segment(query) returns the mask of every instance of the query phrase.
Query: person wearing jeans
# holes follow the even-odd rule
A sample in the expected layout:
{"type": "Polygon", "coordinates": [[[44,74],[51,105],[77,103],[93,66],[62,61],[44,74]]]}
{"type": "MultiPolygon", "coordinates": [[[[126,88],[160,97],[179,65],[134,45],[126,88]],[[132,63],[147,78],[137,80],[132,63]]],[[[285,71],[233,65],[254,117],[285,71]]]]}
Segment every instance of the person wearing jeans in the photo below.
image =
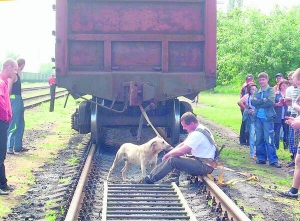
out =
{"type": "Polygon", "coordinates": [[[288,81],[284,80],[278,84],[278,90],[276,94],[275,95],[275,102],[274,107],[276,114],[276,116],[274,120],[274,130],[275,134],[274,141],[276,149],[279,149],[280,137],[280,133],[281,127],[283,130],[283,139],[284,149],[288,149],[288,126],[285,122],[285,118],[287,115],[287,107],[284,101],[285,96],[286,94],[286,90],[289,85],[288,81]]]}
{"type": "Polygon", "coordinates": [[[16,152],[26,151],[29,149],[24,148],[23,145],[23,138],[25,126],[24,115],[24,105],[21,93],[21,83],[20,74],[23,69],[25,65],[25,60],[21,58],[20,57],[17,61],[18,65],[18,72],[13,78],[9,80],[8,89],[9,87],[11,105],[12,107],[13,116],[8,129],[7,148],[7,153],[10,154],[14,154],[14,150],[16,152]]]}
{"type": "MultiPolygon", "coordinates": [[[[299,142],[297,152],[295,159],[295,169],[293,177],[293,183],[290,189],[289,189],[285,191],[278,191],[278,193],[282,196],[292,198],[298,198],[298,192],[300,184],[300,147],[299,142]]],[[[293,117],[287,117],[286,119],[286,123],[295,129],[300,129],[300,116],[299,116],[295,118],[293,117]]],[[[300,68],[299,68],[294,72],[293,76],[293,80],[294,80],[296,85],[299,86],[300,86],[300,68]]]]}
{"type": "Polygon", "coordinates": [[[274,109],[274,105],[275,93],[273,88],[268,85],[269,78],[267,73],[261,72],[258,76],[258,81],[261,88],[255,93],[251,103],[255,108],[254,116],[255,116],[256,151],[257,160],[257,164],[265,164],[268,159],[270,166],[277,168],[282,168],[278,163],[278,158],[276,154],[276,151],[274,143],[274,118],[276,114],[274,109]]]}
{"type": "Polygon", "coordinates": [[[12,59],[7,59],[3,64],[2,69],[0,73],[0,195],[8,195],[7,190],[13,190],[14,188],[8,185],[6,175],[5,166],[4,162],[6,158],[6,152],[7,134],[7,130],[12,118],[12,112],[10,100],[9,98],[8,79],[12,78],[16,75],[18,67],[17,62],[12,59]]]}
{"type": "Polygon", "coordinates": [[[251,100],[253,97],[253,96],[257,90],[257,86],[254,84],[249,84],[248,87],[248,93],[246,94],[238,101],[238,105],[243,109],[244,109],[243,116],[243,121],[245,122],[246,126],[246,132],[250,133],[249,134],[249,138],[250,156],[251,158],[255,158],[255,134],[254,117],[254,113],[255,107],[251,104],[251,100]]]}
{"type": "MultiPolygon", "coordinates": [[[[216,166],[216,161],[214,161],[216,149],[213,135],[209,130],[209,129],[199,123],[195,115],[190,112],[185,112],[181,117],[181,124],[183,127],[189,134],[185,141],[177,146],[162,157],[162,162],[153,169],[149,175],[137,181],[132,181],[132,183],[139,183],[152,184],[160,180],[166,176],[166,175],[175,170],[177,172],[184,171],[192,175],[203,175],[210,174],[216,166]],[[193,154],[189,157],[183,156],[189,153],[193,154]]],[[[177,181],[172,181],[178,183],[179,178],[179,174],[178,172],[177,181]]]]}

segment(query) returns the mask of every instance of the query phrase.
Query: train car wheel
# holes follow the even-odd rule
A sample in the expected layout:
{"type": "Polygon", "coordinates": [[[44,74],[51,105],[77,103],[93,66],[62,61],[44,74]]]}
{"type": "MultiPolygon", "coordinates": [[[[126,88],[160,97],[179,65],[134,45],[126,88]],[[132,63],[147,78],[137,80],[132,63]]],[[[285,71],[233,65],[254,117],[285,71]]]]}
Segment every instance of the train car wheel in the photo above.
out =
{"type": "MultiPolygon", "coordinates": [[[[105,131],[102,124],[101,123],[100,115],[99,106],[93,103],[91,105],[91,132],[92,142],[96,144],[99,147],[103,146],[103,145],[105,141],[105,131]]],[[[99,103],[102,101],[98,98],[94,98],[93,101],[99,103]]]]}
{"type": "MultiPolygon", "coordinates": [[[[99,131],[100,133],[98,126],[98,121],[99,113],[98,115],[99,110],[97,109],[99,109],[98,105],[97,105],[93,103],[91,105],[91,134],[92,142],[98,144],[99,131]]],[[[97,99],[99,98],[95,98],[95,102],[97,102],[97,99]]]]}
{"type": "Polygon", "coordinates": [[[178,143],[179,142],[180,134],[180,103],[178,99],[174,99],[171,104],[170,107],[171,107],[168,119],[169,123],[168,129],[168,134],[171,139],[171,144],[173,145],[178,143]]]}

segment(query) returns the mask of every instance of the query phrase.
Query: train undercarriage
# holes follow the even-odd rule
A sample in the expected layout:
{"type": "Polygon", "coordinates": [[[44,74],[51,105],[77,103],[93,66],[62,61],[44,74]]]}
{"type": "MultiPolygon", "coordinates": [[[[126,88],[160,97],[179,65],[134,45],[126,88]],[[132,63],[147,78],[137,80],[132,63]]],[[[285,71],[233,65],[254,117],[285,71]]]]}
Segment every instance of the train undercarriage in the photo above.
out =
{"type": "MultiPolygon", "coordinates": [[[[127,106],[123,102],[117,103],[107,100],[94,97],[90,100],[82,101],[76,111],[72,116],[72,128],[83,134],[91,132],[92,141],[98,145],[105,143],[105,128],[127,127],[129,129],[133,128],[137,130],[137,140],[141,134],[142,128],[148,125],[142,114],[140,106],[127,106]]],[[[167,141],[173,145],[179,142],[180,135],[183,131],[180,122],[180,116],[187,111],[192,111],[191,105],[188,102],[180,101],[176,98],[155,104],[148,102],[143,102],[142,106],[154,127],[164,128],[167,141]]]]}

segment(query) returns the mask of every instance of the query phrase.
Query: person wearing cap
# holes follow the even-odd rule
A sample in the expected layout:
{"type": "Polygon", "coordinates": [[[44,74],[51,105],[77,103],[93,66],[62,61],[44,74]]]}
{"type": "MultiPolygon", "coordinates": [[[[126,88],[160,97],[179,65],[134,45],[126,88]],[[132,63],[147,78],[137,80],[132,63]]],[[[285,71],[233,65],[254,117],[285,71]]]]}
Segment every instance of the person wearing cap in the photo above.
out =
{"type": "Polygon", "coordinates": [[[284,78],[283,74],[279,73],[278,72],[275,76],[276,80],[276,84],[273,88],[275,92],[275,94],[278,90],[278,86],[281,81],[285,79],[284,78]]]}
{"type": "Polygon", "coordinates": [[[250,83],[254,83],[254,76],[251,74],[247,74],[249,75],[246,75],[245,81],[243,85],[242,86],[240,93],[240,98],[242,98],[245,94],[249,93],[247,90],[248,86],[250,83]]]}
{"type": "MultiPolygon", "coordinates": [[[[245,121],[242,121],[240,129],[240,134],[239,139],[240,145],[248,145],[249,141],[249,135],[246,131],[246,125],[245,121]]],[[[253,84],[254,84],[254,78],[252,74],[247,74],[249,75],[246,75],[245,81],[243,85],[242,86],[240,93],[240,97],[241,99],[244,95],[249,93],[248,90],[248,85],[253,84]]],[[[243,115],[244,110],[242,106],[240,106],[242,117],[243,115]]]]}

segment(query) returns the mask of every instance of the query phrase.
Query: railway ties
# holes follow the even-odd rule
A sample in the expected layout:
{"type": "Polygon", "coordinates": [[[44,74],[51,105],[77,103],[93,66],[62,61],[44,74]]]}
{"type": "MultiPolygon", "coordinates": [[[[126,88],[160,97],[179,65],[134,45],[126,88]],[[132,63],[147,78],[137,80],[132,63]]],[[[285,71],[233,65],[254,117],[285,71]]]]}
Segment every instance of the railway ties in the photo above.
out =
{"type": "Polygon", "coordinates": [[[181,192],[175,183],[169,184],[112,184],[105,182],[104,185],[104,192],[102,216],[102,221],[111,220],[124,220],[128,221],[139,220],[188,220],[195,221],[197,220],[188,206],[181,192]]]}

